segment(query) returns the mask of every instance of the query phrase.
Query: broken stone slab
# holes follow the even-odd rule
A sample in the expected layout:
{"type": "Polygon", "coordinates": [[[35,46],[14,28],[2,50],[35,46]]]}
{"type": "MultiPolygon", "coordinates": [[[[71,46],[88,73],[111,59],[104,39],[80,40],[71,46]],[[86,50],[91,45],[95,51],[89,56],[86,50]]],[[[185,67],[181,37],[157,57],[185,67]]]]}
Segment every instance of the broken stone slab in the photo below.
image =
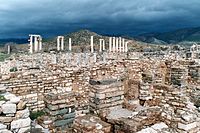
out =
{"type": "Polygon", "coordinates": [[[146,128],[141,130],[142,131],[136,132],[139,133],[159,133],[157,131],[150,127],[146,128]]]}
{"type": "Polygon", "coordinates": [[[5,92],[7,88],[7,87],[3,85],[5,84],[0,84],[0,93],[3,92],[5,92]]]}
{"type": "Polygon", "coordinates": [[[188,124],[178,123],[178,128],[184,130],[184,131],[188,131],[192,129],[197,127],[197,123],[195,122],[188,124]]]}
{"type": "Polygon", "coordinates": [[[28,127],[22,128],[21,127],[17,133],[24,133],[30,130],[31,127],[30,126],[28,127]]]}
{"type": "Polygon", "coordinates": [[[7,127],[7,125],[0,123],[0,130],[6,129],[7,127]]]}
{"type": "Polygon", "coordinates": [[[31,119],[29,117],[25,119],[20,119],[12,121],[11,124],[11,130],[16,129],[27,127],[29,127],[31,123],[31,119]]]}
{"type": "Polygon", "coordinates": [[[66,119],[75,118],[76,113],[74,112],[72,113],[71,113],[63,115],[63,118],[66,119]]]}
{"type": "Polygon", "coordinates": [[[8,92],[7,92],[3,94],[4,98],[7,100],[9,100],[16,97],[15,95],[8,92]]]}
{"type": "Polygon", "coordinates": [[[28,102],[25,102],[21,100],[20,100],[18,104],[17,103],[17,108],[18,110],[22,110],[26,107],[26,103],[28,102]]]}
{"type": "Polygon", "coordinates": [[[5,102],[7,101],[0,101],[0,108],[5,102]]]}
{"type": "Polygon", "coordinates": [[[20,102],[20,98],[18,97],[12,97],[10,100],[10,102],[16,104],[20,102]]]}
{"type": "Polygon", "coordinates": [[[8,117],[4,116],[6,117],[0,117],[0,122],[3,123],[10,123],[13,119],[15,117],[8,117]]]}
{"type": "Polygon", "coordinates": [[[165,128],[169,128],[168,127],[165,123],[161,122],[161,123],[154,124],[154,125],[150,127],[156,130],[159,130],[160,131],[165,128]]]}
{"type": "Polygon", "coordinates": [[[192,120],[193,120],[194,117],[193,114],[187,114],[189,115],[185,114],[180,117],[185,121],[188,122],[192,120]]]}
{"type": "Polygon", "coordinates": [[[26,109],[19,111],[16,112],[16,118],[20,118],[24,119],[29,117],[30,113],[27,107],[26,109]]]}
{"type": "Polygon", "coordinates": [[[63,126],[70,124],[72,124],[74,120],[74,118],[70,118],[72,119],[59,120],[54,122],[54,124],[56,127],[63,126]]]}
{"type": "Polygon", "coordinates": [[[0,130],[0,133],[13,133],[11,131],[7,129],[2,129],[4,130],[0,130]]]}
{"type": "Polygon", "coordinates": [[[16,104],[3,104],[2,106],[2,110],[4,114],[11,114],[16,113],[16,104]]]}

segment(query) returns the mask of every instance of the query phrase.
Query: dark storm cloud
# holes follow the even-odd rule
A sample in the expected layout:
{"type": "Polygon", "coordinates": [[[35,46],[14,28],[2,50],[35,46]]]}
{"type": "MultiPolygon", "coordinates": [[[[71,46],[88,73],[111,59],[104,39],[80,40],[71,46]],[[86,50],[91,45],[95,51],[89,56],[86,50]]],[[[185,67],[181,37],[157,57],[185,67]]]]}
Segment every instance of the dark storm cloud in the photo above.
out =
{"type": "Polygon", "coordinates": [[[128,0],[5,0],[0,2],[0,38],[7,37],[24,37],[31,33],[37,33],[41,34],[45,36],[52,36],[66,33],[80,29],[84,29],[86,28],[99,33],[106,34],[130,34],[130,35],[143,33],[148,32],[160,32],[167,31],[180,28],[189,27],[199,26],[200,18],[199,11],[200,13],[200,0],[128,0]]]}

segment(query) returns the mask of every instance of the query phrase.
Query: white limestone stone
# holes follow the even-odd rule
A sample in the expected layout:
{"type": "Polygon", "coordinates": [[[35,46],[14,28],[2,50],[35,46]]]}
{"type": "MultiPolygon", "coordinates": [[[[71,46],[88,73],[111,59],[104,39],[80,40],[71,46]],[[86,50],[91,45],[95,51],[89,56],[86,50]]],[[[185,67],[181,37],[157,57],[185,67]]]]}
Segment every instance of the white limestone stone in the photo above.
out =
{"type": "Polygon", "coordinates": [[[3,91],[4,91],[8,88],[2,84],[0,84],[0,92],[3,91]]]}
{"type": "Polygon", "coordinates": [[[154,124],[154,125],[150,127],[156,130],[159,130],[160,131],[165,128],[169,128],[168,127],[165,123],[161,122],[161,123],[154,124]]]}
{"type": "Polygon", "coordinates": [[[29,126],[30,127],[20,128],[18,132],[19,133],[23,133],[29,130],[31,127],[29,126]]]}
{"type": "Polygon", "coordinates": [[[16,97],[15,95],[8,92],[4,94],[4,98],[7,100],[9,100],[16,97]]]}
{"type": "Polygon", "coordinates": [[[193,119],[193,115],[191,114],[187,114],[189,115],[186,114],[184,115],[182,115],[181,118],[187,122],[188,122],[193,119]]]}
{"type": "Polygon", "coordinates": [[[7,127],[8,126],[1,123],[0,124],[0,130],[6,129],[7,127]]]}
{"type": "Polygon", "coordinates": [[[10,100],[11,103],[15,103],[15,104],[19,103],[20,99],[19,97],[12,97],[10,100]]]}
{"type": "Polygon", "coordinates": [[[148,127],[150,128],[143,129],[140,131],[136,133],[159,133],[157,131],[152,128],[148,127]]]}
{"type": "Polygon", "coordinates": [[[31,123],[31,119],[29,117],[25,119],[20,119],[12,121],[11,124],[11,130],[16,129],[27,127],[29,127],[31,123]]]}
{"type": "Polygon", "coordinates": [[[100,124],[98,123],[95,125],[97,130],[99,130],[103,128],[104,127],[100,124]]]}
{"type": "Polygon", "coordinates": [[[11,131],[7,129],[2,129],[4,130],[0,130],[0,133],[13,133],[11,131]]]}
{"type": "Polygon", "coordinates": [[[6,102],[4,101],[0,101],[0,107],[6,102]]]}
{"type": "Polygon", "coordinates": [[[19,111],[16,112],[16,118],[20,118],[24,119],[29,117],[30,113],[27,107],[26,109],[19,111]]]}
{"type": "Polygon", "coordinates": [[[198,125],[196,124],[198,123],[194,122],[189,124],[178,123],[178,128],[184,130],[185,131],[189,131],[189,130],[194,128],[198,125]]]}
{"type": "Polygon", "coordinates": [[[16,113],[16,104],[3,104],[2,106],[2,110],[4,114],[12,114],[16,113]]]}

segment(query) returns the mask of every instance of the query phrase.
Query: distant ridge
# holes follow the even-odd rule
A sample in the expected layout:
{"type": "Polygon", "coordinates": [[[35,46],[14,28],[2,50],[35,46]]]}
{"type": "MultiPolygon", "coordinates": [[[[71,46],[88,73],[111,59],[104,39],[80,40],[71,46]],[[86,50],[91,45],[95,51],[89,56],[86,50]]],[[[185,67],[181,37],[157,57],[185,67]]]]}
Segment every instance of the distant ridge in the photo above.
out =
{"type": "MultiPolygon", "coordinates": [[[[133,37],[129,36],[122,36],[130,40],[134,40],[143,42],[147,43],[156,44],[162,44],[160,45],[167,44],[177,44],[177,43],[186,45],[188,44],[189,45],[191,44],[186,42],[200,42],[200,27],[195,27],[197,28],[189,28],[181,29],[173,31],[162,33],[148,33],[133,37]]],[[[83,29],[85,30],[81,30],[71,33],[62,35],[65,36],[65,42],[69,42],[68,41],[69,38],[73,38],[72,41],[73,44],[76,45],[82,46],[90,43],[90,36],[94,36],[94,44],[98,44],[99,43],[99,39],[102,38],[106,40],[106,42],[108,42],[109,36],[105,35],[100,35],[94,32],[87,30],[83,29]]],[[[17,38],[15,39],[11,38],[9,39],[0,39],[0,45],[3,45],[10,42],[18,44],[23,44],[28,43],[28,39],[23,38],[21,39],[17,38]]],[[[44,37],[43,42],[46,43],[47,43],[53,46],[55,46],[56,40],[56,36],[48,39],[46,39],[44,37]]]]}
{"type": "Polygon", "coordinates": [[[150,41],[149,40],[155,41],[152,38],[159,40],[163,42],[170,43],[179,43],[185,41],[183,42],[189,41],[196,42],[200,42],[200,27],[195,27],[197,28],[188,28],[180,29],[173,31],[162,33],[149,33],[140,35],[136,37],[134,37],[138,40],[149,43],[154,43],[150,41]]]}
{"type": "Polygon", "coordinates": [[[18,39],[14,38],[10,38],[6,39],[0,39],[0,45],[3,45],[7,43],[12,43],[10,42],[18,44],[23,44],[28,43],[28,39],[23,38],[21,39],[20,39],[16,38],[18,39]]]}

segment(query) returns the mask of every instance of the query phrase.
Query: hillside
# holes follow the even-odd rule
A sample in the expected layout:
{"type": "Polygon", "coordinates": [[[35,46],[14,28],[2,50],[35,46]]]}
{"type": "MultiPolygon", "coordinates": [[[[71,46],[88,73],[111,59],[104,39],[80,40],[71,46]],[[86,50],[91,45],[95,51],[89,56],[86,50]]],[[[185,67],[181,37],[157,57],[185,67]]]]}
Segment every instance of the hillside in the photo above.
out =
{"type": "Polygon", "coordinates": [[[149,33],[140,35],[136,37],[136,39],[144,42],[152,43],[154,43],[148,40],[152,40],[155,41],[151,38],[154,38],[161,41],[161,42],[172,43],[179,43],[184,41],[187,42],[185,41],[190,41],[199,42],[200,40],[200,27],[196,27],[198,28],[189,28],[181,29],[173,31],[162,33],[149,33]]]}
{"type": "Polygon", "coordinates": [[[23,44],[28,43],[28,39],[23,38],[19,39],[21,38],[10,38],[6,39],[0,39],[0,45],[4,45],[4,44],[13,42],[14,43],[19,44],[23,44]]]}
{"type": "MultiPolygon", "coordinates": [[[[67,51],[69,42],[68,41],[70,37],[72,40],[72,41],[73,52],[82,52],[89,51],[90,49],[90,37],[93,36],[94,36],[94,47],[95,51],[98,51],[99,47],[99,39],[105,39],[106,50],[109,46],[109,36],[104,36],[88,30],[81,30],[76,32],[75,32],[64,35],[62,36],[66,37],[64,39],[65,51],[67,51]]],[[[146,43],[139,41],[137,41],[130,37],[124,37],[126,41],[129,41],[129,47],[131,51],[142,51],[145,49],[159,50],[161,46],[157,45],[153,45],[150,43],[146,43]]],[[[44,38],[43,41],[43,50],[47,52],[52,50],[56,51],[57,47],[57,36],[55,36],[55,37],[47,39],[44,38]]],[[[16,45],[18,44],[12,44],[11,47],[11,51],[15,53],[21,53],[24,51],[28,51],[28,45],[26,44],[16,45]]],[[[155,44],[165,44],[165,43],[159,40],[155,39],[154,40],[155,44]]],[[[1,47],[0,50],[0,52],[4,52],[6,53],[5,47],[1,47]]]]}
{"type": "MultiPolygon", "coordinates": [[[[68,42],[69,38],[72,38],[72,45],[77,53],[78,50],[79,52],[88,51],[90,50],[90,37],[93,36],[94,36],[94,47],[96,51],[99,49],[99,39],[105,39],[106,50],[107,48],[108,50],[109,42],[109,36],[105,36],[97,34],[97,33],[87,30],[82,30],[75,32],[66,35],[62,35],[65,37],[64,40],[65,45],[65,49],[68,49],[68,42]]],[[[150,43],[145,43],[138,41],[137,41],[130,37],[125,37],[123,38],[127,39],[125,40],[130,42],[129,45],[133,51],[141,51],[145,49],[147,47],[149,48],[150,46],[153,50],[156,49],[160,49],[160,47],[156,45],[148,44],[150,43]]],[[[45,43],[44,41],[45,47],[45,51],[54,50],[56,50],[57,46],[57,38],[55,37],[50,39],[48,39],[45,43]]]]}

